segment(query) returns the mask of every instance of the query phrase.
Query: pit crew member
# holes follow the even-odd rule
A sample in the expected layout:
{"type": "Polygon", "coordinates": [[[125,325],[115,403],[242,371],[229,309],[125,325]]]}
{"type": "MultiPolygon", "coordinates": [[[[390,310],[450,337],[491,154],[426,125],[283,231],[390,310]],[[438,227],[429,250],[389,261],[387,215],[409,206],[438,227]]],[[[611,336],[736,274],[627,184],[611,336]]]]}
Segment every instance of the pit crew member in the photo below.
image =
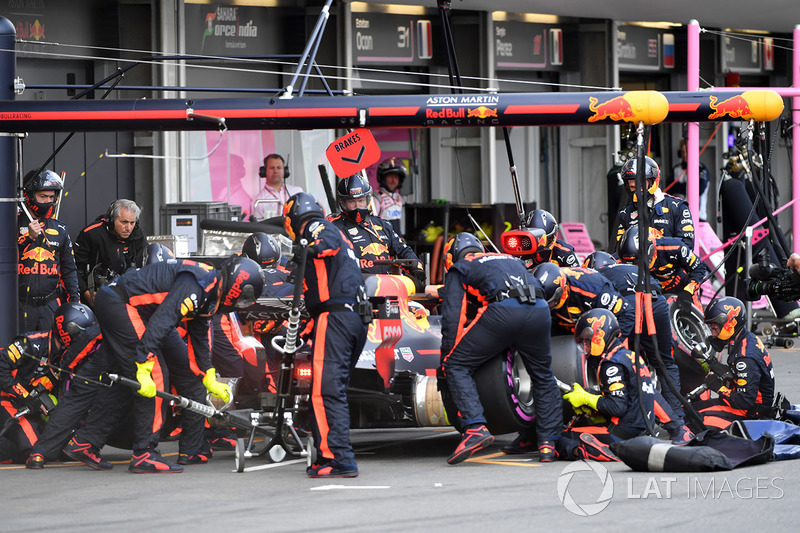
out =
{"type": "Polygon", "coordinates": [[[451,237],[444,248],[445,274],[442,302],[442,367],[447,386],[461,417],[462,440],[446,461],[450,464],[460,463],[478,451],[491,445],[494,439],[485,425],[486,421],[472,374],[476,368],[500,351],[513,346],[518,351],[531,378],[536,417],[537,444],[540,462],[549,462],[555,459],[555,443],[561,431],[562,423],[561,403],[551,366],[550,339],[550,316],[540,283],[519,260],[508,255],[485,253],[483,245],[473,234],[463,232],[451,237]]]}

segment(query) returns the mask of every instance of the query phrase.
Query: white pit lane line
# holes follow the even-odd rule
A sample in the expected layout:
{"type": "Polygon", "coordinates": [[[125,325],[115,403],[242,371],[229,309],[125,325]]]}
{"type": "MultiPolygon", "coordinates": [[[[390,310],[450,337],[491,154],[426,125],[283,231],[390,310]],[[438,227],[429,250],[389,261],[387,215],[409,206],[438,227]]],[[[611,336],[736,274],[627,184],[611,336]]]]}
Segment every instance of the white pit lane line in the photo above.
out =
{"type": "Polygon", "coordinates": [[[323,485],[321,486],[313,487],[308,490],[315,491],[342,490],[364,490],[385,489],[389,489],[391,486],[371,486],[329,485],[323,485]]]}
{"type": "MultiPolygon", "coordinates": [[[[410,438],[388,442],[386,442],[356,450],[356,454],[370,454],[377,450],[398,445],[407,442],[432,439],[451,436],[459,434],[456,430],[442,430],[441,433],[410,438]]],[[[249,467],[245,467],[244,473],[274,468],[307,462],[306,458],[292,460],[249,467]]],[[[386,487],[381,486],[381,488],[390,488],[386,487]]],[[[236,473],[236,470],[231,471],[236,473]]]]}

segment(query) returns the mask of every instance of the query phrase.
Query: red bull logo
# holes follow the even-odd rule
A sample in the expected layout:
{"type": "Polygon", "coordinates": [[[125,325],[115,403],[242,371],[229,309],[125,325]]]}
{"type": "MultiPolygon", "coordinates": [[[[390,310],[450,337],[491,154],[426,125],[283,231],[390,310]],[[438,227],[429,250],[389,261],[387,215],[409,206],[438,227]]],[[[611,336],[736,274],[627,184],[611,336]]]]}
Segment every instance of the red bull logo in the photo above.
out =
{"type": "Polygon", "coordinates": [[[64,317],[65,316],[61,315],[56,317],[55,321],[56,329],[62,342],[65,346],[69,346],[71,343],[71,338],[69,333],[63,327],[64,317]]]}
{"type": "Polygon", "coordinates": [[[36,262],[51,261],[55,261],[55,253],[44,248],[40,247],[34,247],[24,252],[20,257],[20,261],[31,260],[36,262]]]}
{"type": "Polygon", "coordinates": [[[497,108],[489,108],[485,106],[479,106],[478,108],[472,109],[468,109],[467,118],[476,118],[485,119],[491,117],[498,118],[497,108]]]}
{"type": "Polygon", "coordinates": [[[740,314],[742,310],[740,306],[734,306],[726,305],[723,307],[727,313],[727,320],[725,324],[721,329],[719,337],[720,339],[725,340],[730,339],[732,336],[738,323],[736,317],[740,314]]]}
{"type": "Polygon", "coordinates": [[[240,270],[237,275],[237,277],[230,289],[225,296],[224,303],[225,306],[233,306],[238,298],[242,293],[242,284],[251,276],[246,271],[240,270]]]}
{"type": "Polygon", "coordinates": [[[748,119],[754,116],[746,99],[741,95],[734,96],[718,103],[718,98],[711,94],[709,105],[714,111],[708,118],[714,119],[726,116],[733,118],[739,118],[748,119]]]}
{"type": "Polygon", "coordinates": [[[49,266],[45,263],[40,263],[36,262],[33,266],[29,267],[18,264],[18,275],[42,275],[47,276],[51,275],[55,276],[59,276],[59,269],[57,264],[49,266]]]}
{"type": "Polygon", "coordinates": [[[426,118],[451,119],[456,119],[465,118],[466,114],[465,108],[444,108],[439,110],[431,109],[426,109],[426,118]]]}
{"type": "Polygon", "coordinates": [[[594,115],[588,118],[588,122],[595,122],[607,119],[615,121],[634,121],[636,115],[629,101],[623,96],[619,96],[602,103],[595,97],[589,97],[590,104],[589,109],[594,115]]]}
{"type": "Polygon", "coordinates": [[[595,356],[603,353],[606,344],[604,328],[607,316],[602,316],[595,318],[589,318],[588,322],[592,329],[592,334],[590,346],[590,354],[595,356]]]}
{"type": "Polygon", "coordinates": [[[372,243],[368,245],[360,247],[361,251],[361,255],[370,255],[379,256],[383,254],[388,254],[389,250],[385,245],[378,243],[372,243]]]}

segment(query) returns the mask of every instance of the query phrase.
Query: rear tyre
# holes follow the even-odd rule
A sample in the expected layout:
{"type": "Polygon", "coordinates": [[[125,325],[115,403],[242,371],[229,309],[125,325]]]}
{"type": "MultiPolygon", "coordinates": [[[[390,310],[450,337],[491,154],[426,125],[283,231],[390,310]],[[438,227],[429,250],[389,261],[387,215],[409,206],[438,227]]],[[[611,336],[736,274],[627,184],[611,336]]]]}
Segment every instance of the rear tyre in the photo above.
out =
{"type": "Polygon", "coordinates": [[[535,411],[531,388],[531,380],[524,366],[521,358],[516,351],[509,350],[488,361],[475,372],[474,376],[489,431],[496,435],[534,429],[535,411]]]}

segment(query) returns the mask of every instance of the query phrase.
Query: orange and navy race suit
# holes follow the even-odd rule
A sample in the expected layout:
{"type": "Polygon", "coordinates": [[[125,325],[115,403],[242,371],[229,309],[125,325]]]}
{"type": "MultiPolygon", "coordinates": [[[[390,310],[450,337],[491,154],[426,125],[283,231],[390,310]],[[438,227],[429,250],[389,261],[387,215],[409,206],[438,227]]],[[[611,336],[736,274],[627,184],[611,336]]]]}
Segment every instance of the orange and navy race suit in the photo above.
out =
{"type": "Polygon", "coordinates": [[[359,295],[364,295],[364,279],[351,243],[333,222],[316,217],[307,223],[301,236],[310,243],[304,279],[304,296],[306,308],[315,321],[311,336],[313,349],[312,358],[311,426],[319,465],[333,463],[346,467],[354,467],[356,463],[349,435],[350,421],[347,392],[351,371],[355,366],[366,340],[367,328],[357,310],[359,295]]]}
{"type": "Polygon", "coordinates": [[[442,301],[442,344],[441,349],[442,367],[448,388],[462,420],[462,431],[472,425],[486,423],[484,412],[472,374],[477,367],[510,348],[517,350],[532,380],[532,392],[536,413],[535,421],[538,437],[541,441],[559,437],[562,421],[561,399],[551,367],[550,336],[550,315],[541,284],[518,259],[504,254],[474,253],[456,262],[446,273],[442,301]]]}
{"type": "Polygon", "coordinates": [[[591,309],[600,308],[607,309],[615,314],[618,320],[623,337],[626,338],[632,333],[634,324],[634,309],[625,301],[617,290],[607,278],[595,270],[582,267],[561,269],[565,275],[569,293],[565,303],[558,308],[552,310],[553,315],[559,325],[573,332],[575,324],[582,314],[591,309]]]}
{"type": "Polygon", "coordinates": [[[99,381],[102,372],[109,369],[108,350],[103,348],[101,329],[98,324],[94,324],[74,339],[62,356],[58,366],[71,372],[67,381],[61,382],[58,404],[58,408],[53,411],[33,450],[44,455],[48,459],[55,460],[71,437],[74,429],[88,412],[98,394],[104,387],[99,381]]]}
{"type": "Polygon", "coordinates": [[[552,249],[542,253],[538,253],[533,256],[531,260],[525,263],[530,268],[542,263],[551,262],[561,267],[565,267],[569,268],[580,267],[580,261],[574,250],[573,246],[557,238],[552,249]]]}
{"type": "MultiPolygon", "coordinates": [[[[659,354],[669,376],[678,391],[680,387],[680,373],[674,358],[674,350],[671,325],[669,315],[669,307],[664,296],[660,292],[660,283],[650,275],[650,284],[653,295],[651,303],[659,354]]],[[[638,266],[627,264],[616,263],[601,267],[597,270],[608,279],[620,293],[629,306],[635,309],[635,293],[638,282],[638,266]]],[[[660,370],[660,366],[655,358],[655,350],[650,336],[645,327],[641,339],[641,345],[648,361],[652,368],[660,370]]],[[[674,412],[682,418],[683,414],[682,402],[666,384],[662,389],[662,393],[674,412]]]]}
{"type": "Polygon", "coordinates": [[[0,429],[9,424],[9,428],[4,436],[11,444],[10,450],[5,447],[0,452],[0,462],[23,462],[38,438],[43,423],[39,415],[43,414],[34,399],[37,394],[47,394],[54,390],[54,378],[48,366],[39,364],[39,360],[51,362],[49,331],[28,332],[15,338],[9,346],[0,349],[0,429]],[[20,415],[27,405],[31,410],[28,414],[20,415]]]}
{"type": "Polygon", "coordinates": [[[605,459],[592,456],[592,449],[581,444],[580,433],[590,433],[605,444],[634,437],[645,433],[649,425],[658,422],[671,432],[677,431],[684,424],[674,414],[653,383],[649,369],[640,356],[636,362],[636,355],[618,339],[613,343],[602,357],[597,369],[597,380],[601,389],[601,395],[597,403],[597,413],[605,417],[605,422],[598,423],[585,416],[576,417],[568,427],[558,445],[560,457],[571,459],[579,458],[601,460],[605,459]],[[640,404],[640,395],[648,420],[644,418],[640,404]],[[637,382],[637,365],[641,389],[637,382]]]}
{"type": "MultiPolygon", "coordinates": [[[[685,200],[662,192],[661,189],[657,189],[653,198],[648,203],[648,207],[652,201],[652,207],[649,207],[649,227],[654,229],[657,237],[666,237],[679,238],[688,248],[693,249],[695,236],[694,227],[688,204],[685,200]]],[[[638,211],[635,203],[631,203],[618,212],[619,223],[617,229],[616,241],[619,242],[627,229],[638,224],[638,211]]]]}
{"type": "Polygon", "coordinates": [[[660,282],[662,289],[666,292],[676,292],[691,285],[691,292],[694,293],[694,288],[700,284],[707,270],[704,263],[693,253],[692,249],[684,244],[681,239],[673,238],[660,238],[655,241],[655,262],[651,269],[651,274],[660,282]]]}
{"type": "Polygon", "coordinates": [[[62,296],[66,296],[68,301],[79,302],[79,289],[76,266],[70,237],[65,224],[53,218],[46,218],[39,221],[44,231],[35,240],[29,236],[28,219],[19,216],[18,256],[18,277],[20,312],[19,331],[46,330],[52,328],[52,320],[56,309],[63,303],[62,296]]]}
{"type": "MultiPolygon", "coordinates": [[[[219,273],[208,265],[188,260],[179,260],[152,264],[137,270],[130,270],[98,291],[95,304],[95,312],[103,334],[103,342],[122,374],[135,380],[136,364],[155,357],[152,377],[159,390],[168,390],[170,383],[180,395],[199,402],[205,402],[205,388],[200,379],[210,367],[210,316],[216,309],[219,273]],[[182,324],[188,334],[188,343],[183,341],[177,329],[182,324]]],[[[133,396],[134,424],[133,450],[140,451],[157,446],[164,419],[165,404],[161,398],[148,398],[125,392],[114,394],[122,387],[112,387],[102,395],[116,396],[105,403],[109,406],[91,414],[85,426],[79,432],[81,438],[100,448],[113,427],[112,423],[120,416],[127,401],[133,396]]],[[[181,453],[200,453],[202,449],[203,416],[186,410],[183,417],[180,447],[181,453]]]]}
{"type": "Polygon", "coordinates": [[[719,397],[693,403],[707,427],[726,429],[734,420],[768,418],[772,418],[775,389],[774,372],[770,355],[759,338],[753,333],[744,329],[740,334],[739,338],[730,345],[727,363],[730,367],[734,377],[732,388],[723,387],[719,391],[719,397]]]}
{"type": "Polygon", "coordinates": [[[373,262],[378,260],[385,261],[393,259],[410,259],[416,261],[415,265],[408,267],[403,267],[403,271],[414,280],[418,290],[424,290],[425,275],[423,266],[414,252],[407,244],[404,239],[397,234],[389,222],[375,216],[370,216],[361,223],[357,224],[342,214],[331,219],[333,223],[345,234],[352,244],[362,272],[370,274],[392,274],[391,265],[377,265],[373,262]]]}

